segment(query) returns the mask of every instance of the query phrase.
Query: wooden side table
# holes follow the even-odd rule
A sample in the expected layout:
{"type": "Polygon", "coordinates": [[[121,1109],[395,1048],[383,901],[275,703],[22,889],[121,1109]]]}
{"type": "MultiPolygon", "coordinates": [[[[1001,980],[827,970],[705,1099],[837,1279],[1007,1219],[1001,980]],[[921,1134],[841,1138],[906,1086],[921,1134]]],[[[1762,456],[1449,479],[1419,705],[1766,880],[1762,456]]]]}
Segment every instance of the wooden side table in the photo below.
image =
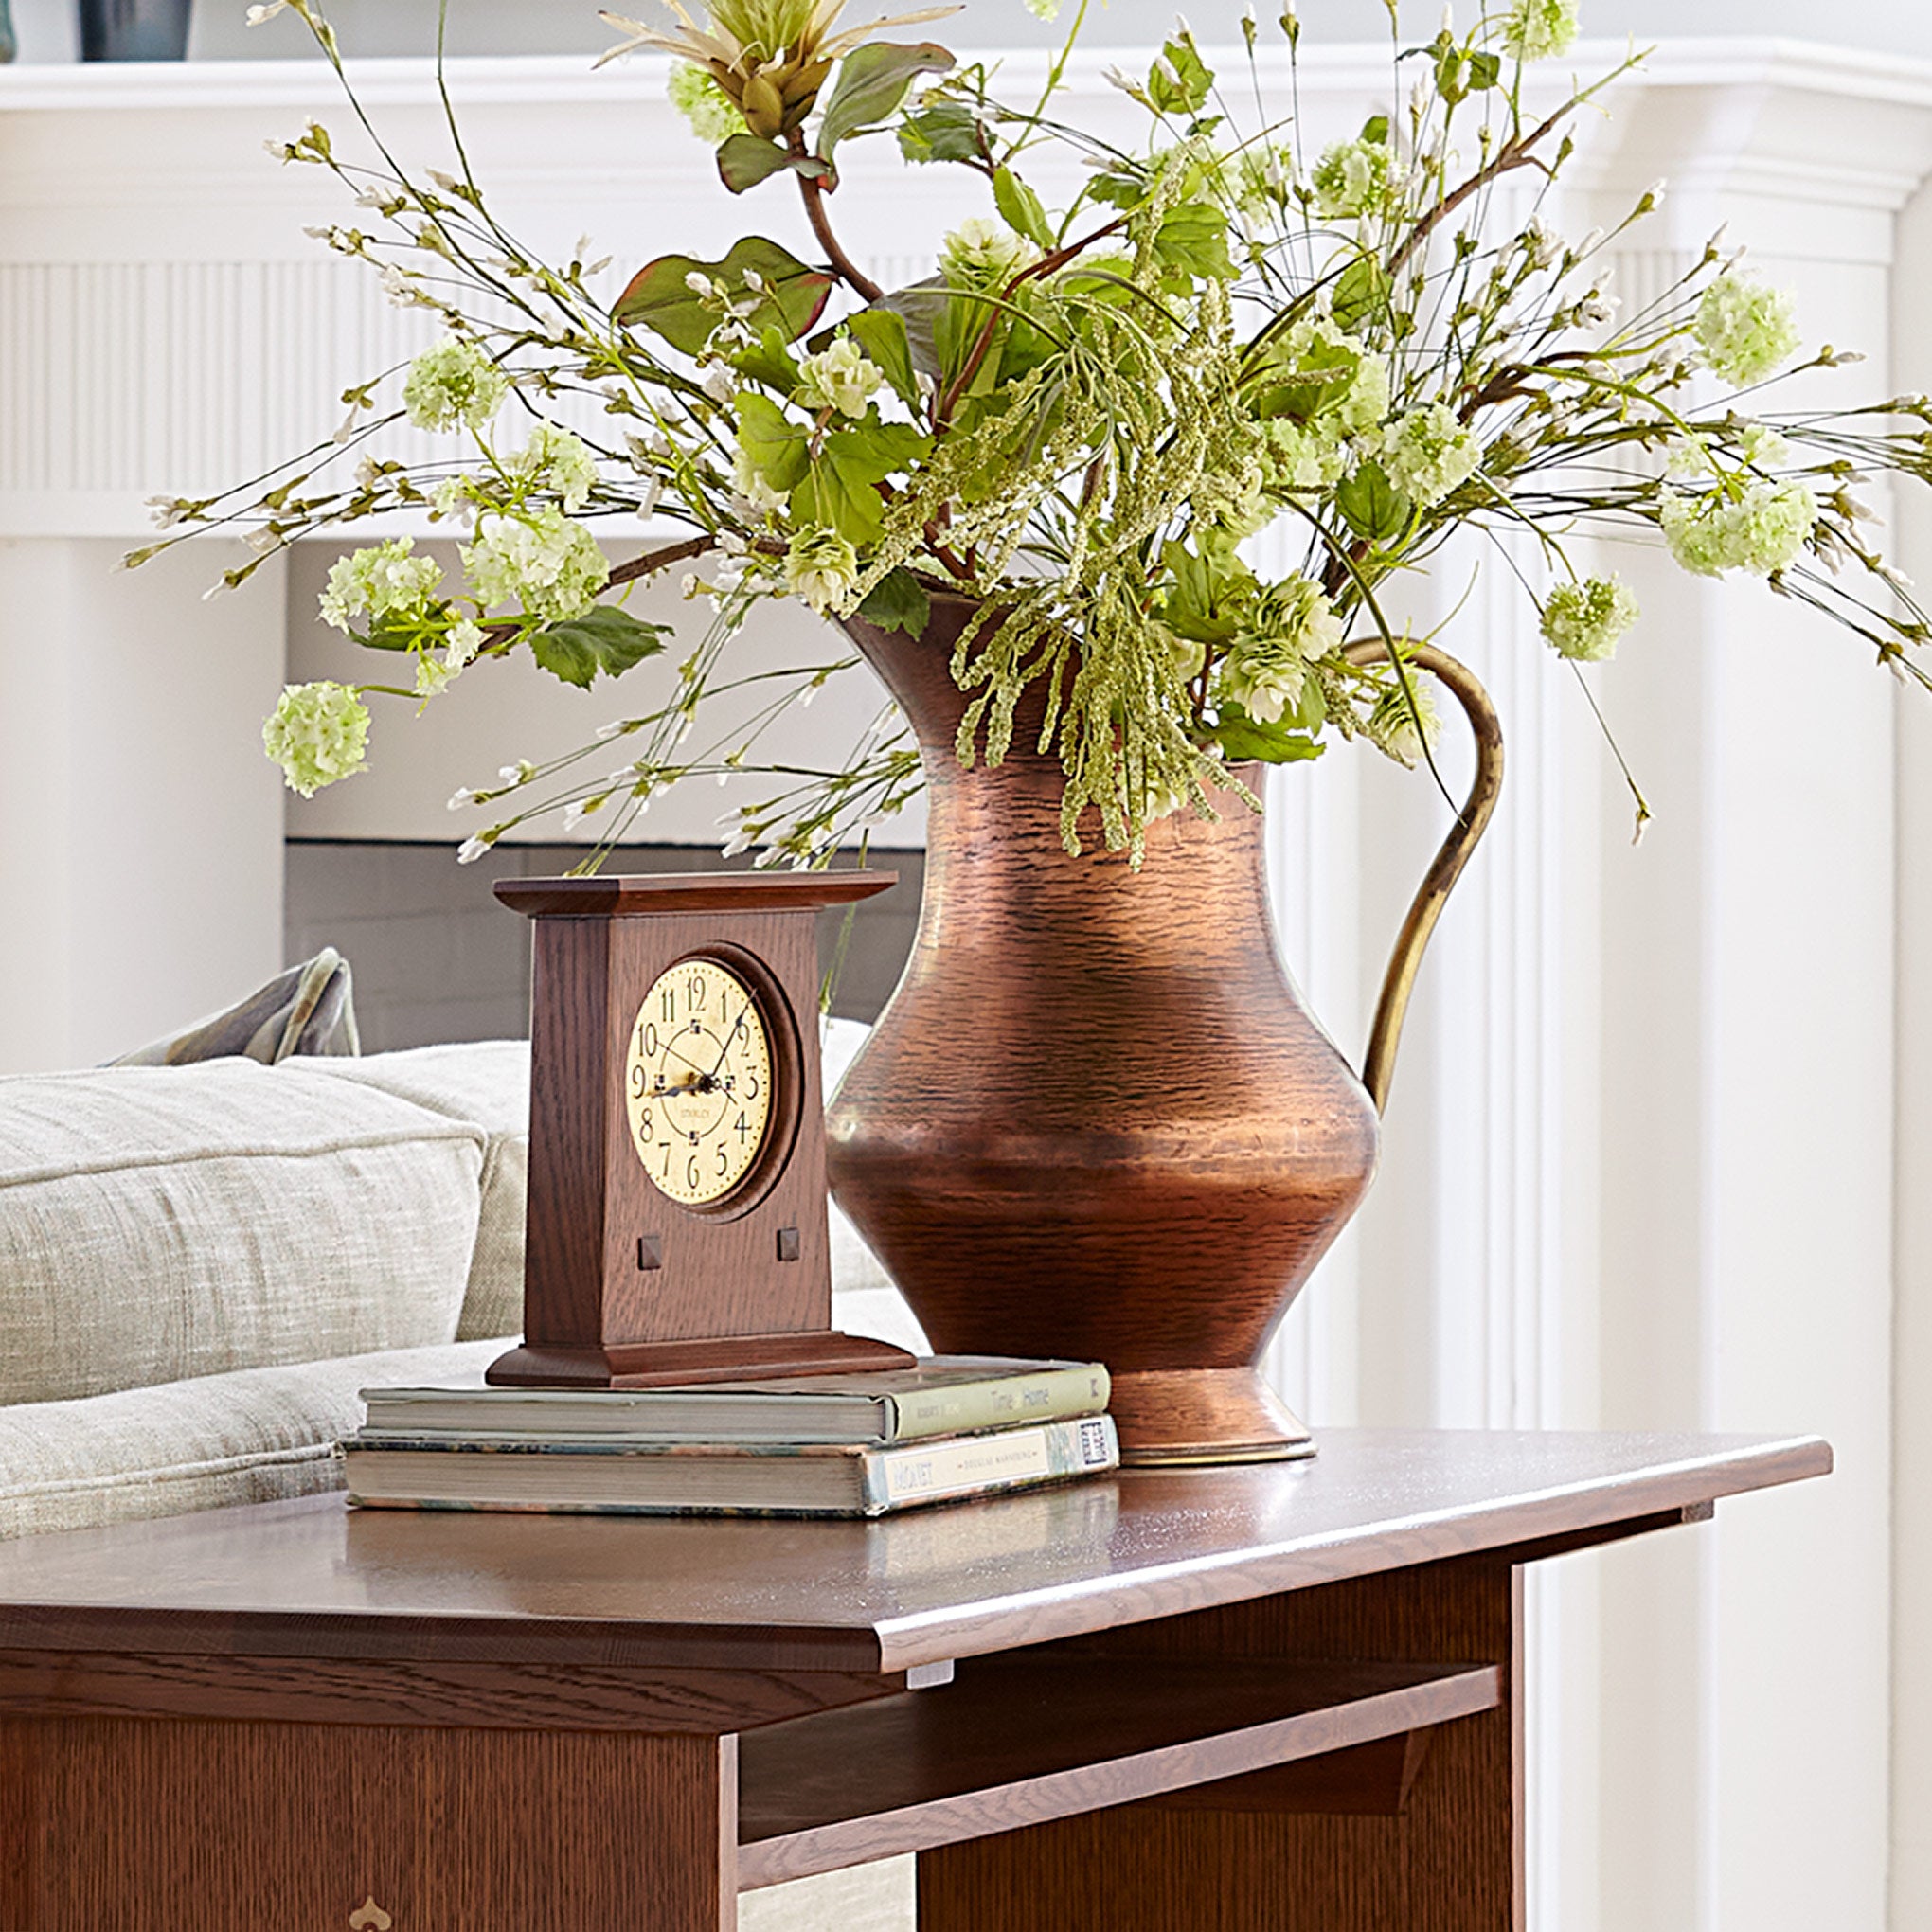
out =
{"type": "Polygon", "coordinates": [[[1544,1557],[1708,1516],[1718,1497],[1826,1473],[1831,1452],[1816,1439],[1331,1431],[1315,1462],[1126,1476],[868,1524],[354,1512],[328,1497],[26,1540],[0,1555],[0,1927],[138,1932],[725,1932],[740,1891],[892,1853],[919,1852],[921,1932],[1504,1932],[1522,1925],[1521,1571],[1544,1557]]]}

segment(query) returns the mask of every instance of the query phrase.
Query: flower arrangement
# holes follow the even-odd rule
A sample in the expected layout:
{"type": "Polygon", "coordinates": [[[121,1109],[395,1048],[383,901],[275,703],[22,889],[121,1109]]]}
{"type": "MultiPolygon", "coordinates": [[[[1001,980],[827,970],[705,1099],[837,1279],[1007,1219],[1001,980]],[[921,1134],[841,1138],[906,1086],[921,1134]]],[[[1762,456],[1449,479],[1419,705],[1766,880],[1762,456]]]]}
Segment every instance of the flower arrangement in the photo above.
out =
{"type": "MultiPolygon", "coordinates": [[[[1042,694],[1040,746],[1064,767],[1064,839],[1138,852],[1149,821],[1243,787],[1232,766],[1314,758],[1336,736],[1425,763],[1435,718],[1388,592],[1459,532],[1530,534],[1547,564],[1547,589],[1525,582],[1552,652],[1577,665],[1606,658],[1639,616],[1628,586],[1572,567],[1570,539],[1609,534],[1659,543],[1691,574],[1744,573],[1833,617],[1918,683],[1927,616],[1877,549],[1856,490],[1873,472],[1932,476],[1932,402],[1905,396],[1832,413],[1766,408],[1767,382],[1856,358],[1801,348],[1791,301],[1712,245],[1664,297],[1620,317],[1605,286],[1605,234],[1566,242],[1542,213],[1573,145],[1567,125],[1638,57],[1528,112],[1526,70],[1570,49],[1577,0],[1516,0],[1411,45],[1391,29],[1391,99],[1352,138],[1313,148],[1252,89],[1226,89],[1184,25],[1144,72],[1110,74],[1145,123],[1130,147],[1054,117],[1080,15],[1035,100],[1003,99],[997,74],[928,42],[880,37],[957,9],[931,9],[843,30],[837,0],[715,0],[702,27],[672,0],[674,32],[606,14],[621,44],[674,55],[671,90],[733,195],[778,185],[800,195],[822,259],[750,236],[715,261],[668,254],[639,269],[610,305],[591,293],[599,263],[545,261],[501,227],[471,175],[349,165],[318,124],[272,152],[340,176],[369,223],[326,229],[329,245],[375,267],[394,300],[436,312],[445,334],[402,375],[352,390],[338,438],[226,497],[162,503],[164,524],[248,528],[258,562],[302,536],[404,509],[465,533],[460,585],[398,536],[339,561],[321,602],[327,620],[409,668],[405,683],[291,687],[265,729],[266,747],[303,794],[364,767],[371,692],[426,702],[470,667],[520,651],[572,685],[626,673],[672,640],[625,607],[629,585],[673,568],[711,612],[663,696],[579,747],[456,796],[493,819],[462,848],[469,858],[544,810],[599,821],[607,850],[659,789],[696,773],[771,770],[777,791],[735,814],[728,850],[811,866],[918,790],[918,753],[886,718],[843,770],[805,774],[757,760],[787,708],[852,659],[843,655],[783,681],[735,742],[689,743],[709,696],[733,688],[729,642],[758,600],[778,596],[917,635],[940,593],[976,604],[950,665],[967,705],[961,759],[1003,759],[1023,694],[1042,694]],[[987,210],[940,238],[931,277],[883,290],[859,268],[832,224],[842,158],[857,139],[893,140],[908,169],[964,168],[984,182],[987,210]],[[329,468],[400,419],[452,439],[451,460],[412,466],[363,455],[351,479],[329,468]],[[597,520],[644,514],[685,532],[613,565],[595,537],[597,520]],[[1066,206],[1048,206],[1027,177],[1055,149],[1084,164],[1066,206]],[[1246,540],[1285,519],[1299,555],[1274,578],[1251,563],[1246,540]],[[1512,175],[1535,185],[1527,220],[1502,222],[1496,188],[1512,175]],[[1382,659],[1359,663],[1351,637],[1381,639],[1382,659]]],[[[336,37],[313,0],[275,0],[303,17],[340,74],[336,37]]],[[[1292,71],[1300,33],[1292,0],[1278,23],[1292,71]]],[[[1250,67],[1263,31],[1250,10],[1239,22],[1250,67]]],[[[1649,190],[1615,234],[1657,206],[1649,190]]]]}

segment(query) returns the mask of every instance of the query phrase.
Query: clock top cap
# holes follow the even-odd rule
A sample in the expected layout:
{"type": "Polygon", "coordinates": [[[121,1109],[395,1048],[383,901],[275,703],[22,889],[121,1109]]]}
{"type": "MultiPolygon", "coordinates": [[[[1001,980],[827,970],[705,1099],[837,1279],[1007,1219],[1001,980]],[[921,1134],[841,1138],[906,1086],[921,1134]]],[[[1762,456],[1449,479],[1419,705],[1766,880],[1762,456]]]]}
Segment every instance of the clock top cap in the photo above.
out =
{"type": "Polygon", "coordinates": [[[509,879],[495,882],[494,893],[504,904],[527,916],[643,917],[679,913],[803,911],[867,899],[896,885],[898,874],[874,869],[793,873],[747,872],[687,873],[509,879]]]}

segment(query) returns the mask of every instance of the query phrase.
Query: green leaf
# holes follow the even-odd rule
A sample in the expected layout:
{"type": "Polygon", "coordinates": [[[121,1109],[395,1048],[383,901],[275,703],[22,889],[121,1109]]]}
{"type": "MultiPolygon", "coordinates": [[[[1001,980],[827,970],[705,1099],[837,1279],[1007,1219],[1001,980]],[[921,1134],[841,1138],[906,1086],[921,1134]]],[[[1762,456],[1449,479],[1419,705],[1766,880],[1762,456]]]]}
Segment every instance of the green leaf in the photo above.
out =
{"type": "Polygon", "coordinates": [[[915,410],[920,402],[913,353],[905,318],[893,309],[882,305],[861,310],[846,318],[845,327],[871,361],[884,372],[891,387],[915,410]]]}
{"type": "Polygon", "coordinates": [[[1085,186],[1085,199],[1127,211],[1139,207],[1149,197],[1150,186],[1146,170],[1134,162],[1115,162],[1095,173],[1085,186]]]}
{"type": "Polygon", "coordinates": [[[746,376],[789,396],[796,387],[800,379],[798,367],[787,353],[784,336],[776,327],[767,327],[753,344],[733,353],[729,358],[731,366],[746,376]]]}
{"type": "Polygon", "coordinates": [[[1332,295],[1332,314],[1338,328],[1350,332],[1388,313],[1392,280],[1375,257],[1364,255],[1349,265],[1336,279],[1332,295]]]}
{"type": "Polygon", "coordinates": [[[1038,195],[1005,166],[995,170],[993,181],[993,198],[998,212],[1009,226],[1046,251],[1054,247],[1054,236],[1038,195]]]}
{"type": "Polygon", "coordinates": [[[870,418],[864,422],[828,433],[791,495],[789,508],[795,521],[830,527],[857,546],[874,542],[882,530],[884,504],[876,486],[896,472],[902,472],[930,449],[930,438],[909,425],[888,424],[870,418]]]}
{"type": "Polygon", "coordinates": [[[1226,646],[1236,635],[1256,583],[1252,574],[1229,550],[1224,555],[1197,555],[1179,541],[1171,540],[1163,545],[1162,561],[1173,581],[1160,615],[1180,637],[1215,646],[1226,646]]]}
{"type": "Polygon", "coordinates": [[[1236,708],[1224,713],[1213,733],[1224,758],[1231,761],[1258,760],[1275,764],[1316,759],[1323,753],[1323,744],[1303,731],[1292,729],[1285,722],[1272,724],[1255,720],[1236,708]]]}
{"type": "Polygon", "coordinates": [[[899,314],[905,326],[909,349],[915,371],[938,378],[941,367],[937,343],[938,323],[949,305],[949,289],[943,277],[937,276],[884,295],[876,306],[899,314]]]}
{"type": "Polygon", "coordinates": [[[1378,463],[1365,462],[1336,489],[1336,506],[1354,532],[1372,543],[1386,543],[1400,537],[1407,528],[1412,510],[1410,500],[1390,480],[1378,463]]]}
{"type": "Polygon", "coordinates": [[[983,126],[967,104],[942,100],[903,117],[898,134],[900,149],[906,159],[919,165],[939,162],[973,162],[982,159],[991,144],[983,126]]]}
{"type": "Polygon", "coordinates": [[[833,173],[829,163],[817,156],[791,154],[780,145],[743,131],[730,135],[716,151],[717,169],[724,185],[734,194],[742,193],[778,171],[789,170],[809,178],[823,178],[833,173]]]}
{"type": "Polygon", "coordinates": [[[885,121],[898,110],[917,75],[948,71],[955,63],[953,54],[935,44],[899,45],[880,42],[859,46],[844,58],[836,86],[824,111],[817,136],[818,152],[829,162],[838,143],[860,130],[885,121]]]}
{"type": "Polygon", "coordinates": [[[748,465],[772,491],[791,492],[804,476],[809,466],[808,431],[788,419],[775,402],[755,393],[743,392],[736,398],[735,409],[739,429],[739,446],[748,465]]]}
{"type": "Polygon", "coordinates": [[[1190,36],[1183,34],[1165,44],[1148,77],[1147,93],[1154,107],[1165,115],[1194,115],[1207,100],[1214,77],[1200,57],[1190,36]]]}
{"type": "Polygon", "coordinates": [[[1389,136],[1389,122],[1387,116],[1380,114],[1370,116],[1363,125],[1359,138],[1363,141],[1375,144],[1386,144],[1389,136]]]}
{"type": "Polygon", "coordinates": [[[1502,58],[1494,52],[1477,52],[1471,55],[1469,61],[1469,87],[1472,92],[1485,91],[1496,85],[1502,70],[1502,58]]]}
{"type": "Polygon", "coordinates": [[[566,684],[588,689],[599,672],[615,678],[647,657],[663,652],[671,627],[644,622],[616,604],[599,604],[580,617],[552,624],[531,635],[530,647],[538,664],[566,684]]]}
{"type": "Polygon", "coordinates": [[[915,639],[924,632],[931,606],[927,593],[911,572],[902,567],[888,572],[857,607],[856,615],[884,632],[899,631],[915,639]]]}
{"type": "Polygon", "coordinates": [[[722,261],[710,262],[681,255],[664,256],[646,265],[629,283],[612,312],[617,322],[643,324],[688,355],[701,351],[720,317],[702,304],[686,278],[694,272],[707,275],[733,295],[743,293],[747,271],[760,276],[767,294],[754,318],[782,328],[783,340],[793,340],[812,328],[832,286],[827,272],[810,268],[776,243],[757,236],[738,242],[722,261]]]}
{"type": "Polygon", "coordinates": [[[1221,210],[1204,203],[1185,203],[1172,210],[1163,220],[1154,246],[1154,257],[1167,266],[1191,277],[1231,280],[1237,273],[1226,244],[1226,218],[1221,210]]]}
{"type": "Polygon", "coordinates": [[[366,648],[399,652],[412,649],[420,640],[423,625],[419,621],[398,623],[392,618],[385,617],[372,626],[367,634],[351,632],[354,640],[366,648]]]}

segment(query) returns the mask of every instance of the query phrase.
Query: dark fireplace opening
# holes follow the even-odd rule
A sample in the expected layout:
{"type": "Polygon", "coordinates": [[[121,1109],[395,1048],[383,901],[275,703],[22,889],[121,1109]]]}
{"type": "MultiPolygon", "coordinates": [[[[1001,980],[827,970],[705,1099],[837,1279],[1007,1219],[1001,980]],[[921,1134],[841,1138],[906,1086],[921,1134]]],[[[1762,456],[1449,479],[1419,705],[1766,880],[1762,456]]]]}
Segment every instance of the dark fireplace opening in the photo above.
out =
{"type": "MultiPolygon", "coordinates": [[[[496,878],[559,875],[583,856],[582,845],[501,845],[473,866],[458,866],[448,842],[290,839],[285,850],[285,957],[297,961],[331,945],[350,963],[363,1049],[371,1052],[448,1042],[528,1036],[529,924],[497,902],[491,887],[496,878]]],[[[924,854],[917,850],[872,851],[869,865],[900,875],[896,886],[854,907],[841,956],[845,913],[824,912],[818,923],[821,971],[834,974],[831,1011],[842,1017],[874,1020],[896,984],[909,952],[919,913],[924,854]]],[[[622,849],[606,869],[638,872],[735,869],[711,847],[640,846],[622,849]]],[[[841,865],[857,864],[854,853],[841,855],[841,865]]]]}

